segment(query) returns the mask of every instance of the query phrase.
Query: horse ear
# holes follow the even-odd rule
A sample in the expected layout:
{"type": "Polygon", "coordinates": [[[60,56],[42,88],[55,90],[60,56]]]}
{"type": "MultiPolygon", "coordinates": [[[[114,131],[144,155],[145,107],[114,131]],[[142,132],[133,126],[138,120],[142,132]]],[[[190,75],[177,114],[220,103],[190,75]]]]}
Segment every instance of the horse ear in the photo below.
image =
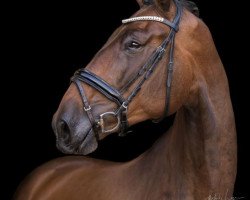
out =
{"type": "Polygon", "coordinates": [[[195,5],[197,4],[191,1],[183,1],[184,6],[191,12],[198,17],[199,17],[199,9],[197,5],[195,5]]]}
{"type": "Polygon", "coordinates": [[[170,0],[155,0],[155,2],[156,6],[162,10],[163,12],[164,10],[164,12],[169,10],[170,4],[170,0]]]}
{"type": "Polygon", "coordinates": [[[168,11],[170,4],[170,0],[137,0],[137,2],[141,8],[144,5],[150,5],[154,4],[160,9],[165,12],[166,11],[168,11]]]}
{"type": "Polygon", "coordinates": [[[144,6],[143,5],[144,0],[136,0],[140,7],[144,6]]]}
{"type": "Polygon", "coordinates": [[[137,0],[137,2],[141,8],[143,5],[151,5],[155,2],[152,0],[137,0]]]}

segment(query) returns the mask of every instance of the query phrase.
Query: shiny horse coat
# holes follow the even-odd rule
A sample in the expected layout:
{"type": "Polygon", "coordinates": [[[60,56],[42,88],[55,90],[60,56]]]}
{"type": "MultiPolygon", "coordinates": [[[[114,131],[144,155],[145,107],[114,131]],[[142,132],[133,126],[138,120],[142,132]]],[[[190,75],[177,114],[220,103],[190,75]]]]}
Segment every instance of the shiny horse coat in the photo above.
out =
{"type": "MultiPolygon", "coordinates": [[[[176,33],[173,58],[174,62],[168,115],[176,113],[173,125],[151,148],[138,157],[128,162],[118,163],[77,156],[68,156],[53,160],[41,166],[30,174],[19,187],[13,199],[20,200],[69,200],[155,200],[168,199],[179,200],[208,199],[212,196],[221,196],[227,199],[232,197],[236,173],[237,158],[236,135],[234,118],[228,86],[227,77],[209,31],[205,24],[188,10],[183,8],[178,32],[176,33]]],[[[112,87],[121,90],[135,74],[171,31],[167,25],[153,21],[137,21],[132,23],[125,24],[118,28],[101,50],[95,56],[85,69],[104,80],[112,87]]],[[[84,155],[94,151],[98,146],[98,141],[104,138],[111,133],[103,131],[89,131],[93,126],[87,114],[88,106],[83,105],[84,102],[74,81],[65,94],[59,107],[53,118],[53,126],[57,138],[58,148],[64,152],[84,155]]],[[[127,107],[127,121],[130,126],[149,119],[158,119],[165,115],[167,94],[166,85],[170,49],[169,45],[165,53],[150,77],[143,85],[138,93],[127,107]]],[[[152,16],[162,17],[171,22],[175,18],[177,8],[175,3],[171,0],[136,0],[142,8],[131,17],[152,16]]],[[[99,119],[100,114],[111,111],[116,112],[117,104],[111,101],[101,93],[84,82],[80,82],[80,88],[83,88],[94,119],[99,119]]],[[[125,100],[140,81],[140,80],[136,80],[124,94],[125,100]]],[[[114,127],[118,120],[111,118],[104,122],[107,126],[114,127]]]]}

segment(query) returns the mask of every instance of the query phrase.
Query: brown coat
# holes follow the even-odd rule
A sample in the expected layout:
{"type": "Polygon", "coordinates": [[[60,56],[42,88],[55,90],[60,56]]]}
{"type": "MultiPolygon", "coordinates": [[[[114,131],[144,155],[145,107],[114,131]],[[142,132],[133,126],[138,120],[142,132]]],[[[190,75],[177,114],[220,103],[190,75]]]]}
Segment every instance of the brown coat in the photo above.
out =
{"type": "MultiPolygon", "coordinates": [[[[117,163],[83,157],[67,157],[54,160],[36,169],[23,183],[19,188],[14,199],[19,200],[84,200],[159,200],[163,199],[184,200],[194,200],[208,199],[213,196],[219,196],[226,199],[232,196],[236,173],[236,135],[234,118],[226,76],[221,62],[208,29],[202,21],[189,12],[185,10],[182,18],[179,32],[176,36],[175,49],[175,64],[170,106],[170,113],[177,112],[172,128],[159,139],[150,149],[134,160],[124,163],[117,163]]],[[[139,24],[133,23],[126,27],[122,27],[112,36],[104,47],[97,54],[90,63],[87,68],[118,88],[126,82],[126,74],[132,74],[151,52],[161,41],[165,33],[170,30],[163,25],[156,23],[142,22],[139,24]],[[127,31],[132,31],[136,28],[142,30],[137,37],[146,44],[139,57],[134,56],[126,57],[120,52],[122,43],[121,36],[127,31]],[[116,76],[112,76],[107,72],[112,70],[116,76]]],[[[143,87],[140,93],[131,104],[128,111],[128,118],[130,125],[146,120],[162,116],[166,96],[164,86],[166,78],[163,74],[168,58],[166,57],[160,64],[148,82],[143,87]]],[[[63,116],[68,116],[70,126],[75,126],[69,130],[73,136],[84,133],[87,119],[83,117],[81,100],[75,86],[71,85],[64,97],[54,118],[54,124],[63,116]]],[[[173,18],[175,9],[173,3],[166,0],[156,1],[156,6],[143,6],[142,2],[138,0],[142,8],[134,15],[158,15],[167,8],[169,11],[164,13],[168,19],[173,18]]],[[[97,114],[115,105],[111,103],[105,104],[108,100],[91,88],[83,85],[91,102],[97,107],[94,114],[97,114]]],[[[92,152],[97,146],[96,140],[92,138],[85,148],[92,152]]],[[[104,134],[101,138],[107,137],[104,134]]]]}

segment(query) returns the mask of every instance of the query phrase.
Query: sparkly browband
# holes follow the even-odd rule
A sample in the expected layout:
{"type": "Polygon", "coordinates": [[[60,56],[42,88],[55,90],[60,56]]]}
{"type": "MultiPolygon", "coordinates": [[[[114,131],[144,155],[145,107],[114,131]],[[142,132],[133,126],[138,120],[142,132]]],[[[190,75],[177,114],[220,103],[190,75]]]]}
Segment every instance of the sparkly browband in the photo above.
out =
{"type": "Polygon", "coordinates": [[[122,21],[123,24],[129,23],[137,21],[156,21],[162,23],[171,27],[172,28],[176,31],[178,31],[178,28],[175,26],[177,25],[161,17],[153,16],[141,16],[139,17],[135,17],[123,20],[122,21]]]}

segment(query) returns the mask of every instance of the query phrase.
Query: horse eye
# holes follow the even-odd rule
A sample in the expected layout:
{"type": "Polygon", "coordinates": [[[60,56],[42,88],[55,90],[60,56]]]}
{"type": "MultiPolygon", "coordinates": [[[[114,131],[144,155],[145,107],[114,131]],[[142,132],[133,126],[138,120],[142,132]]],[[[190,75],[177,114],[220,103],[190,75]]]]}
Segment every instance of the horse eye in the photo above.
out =
{"type": "Polygon", "coordinates": [[[132,50],[134,50],[139,49],[142,45],[137,42],[133,41],[129,43],[127,47],[132,50]]]}

